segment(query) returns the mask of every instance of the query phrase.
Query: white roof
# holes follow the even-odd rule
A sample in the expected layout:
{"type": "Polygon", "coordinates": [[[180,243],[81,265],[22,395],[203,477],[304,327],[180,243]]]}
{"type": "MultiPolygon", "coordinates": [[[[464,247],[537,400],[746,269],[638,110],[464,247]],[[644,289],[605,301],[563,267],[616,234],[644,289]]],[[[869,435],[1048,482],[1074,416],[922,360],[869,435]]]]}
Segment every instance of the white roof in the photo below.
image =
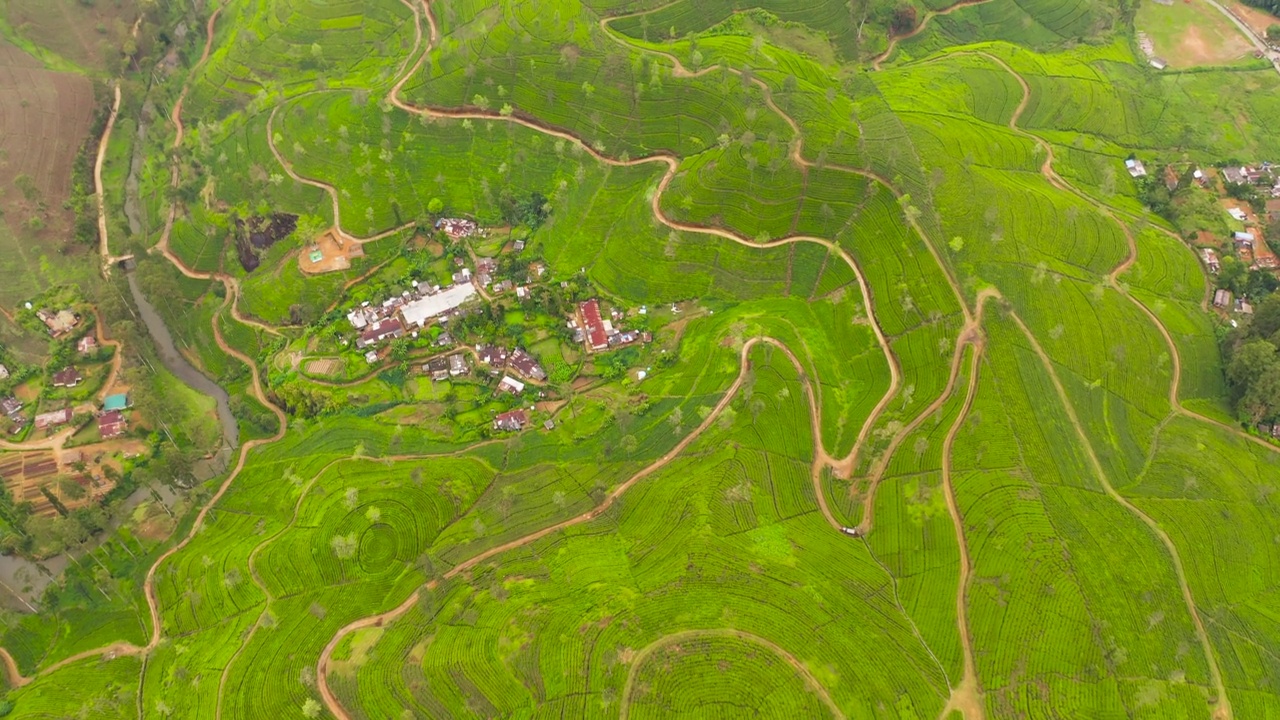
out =
{"type": "Polygon", "coordinates": [[[1245,232],[1236,232],[1234,235],[1234,239],[1244,241],[1252,241],[1256,239],[1253,234],[1245,232]]]}
{"type": "Polygon", "coordinates": [[[1228,211],[1229,215],[1238,220],[1242,221],[1246,219],[1247,217],[1246,213],[1240,208],[1229,208],[1228,211]]]}
{"type": "Polygon", "coordinates": [[[517,393],[524,392],[525,384],[509,376],[504,376],[499,385],[507,386],[513,389],[517,393]]]}
{"type": "Polygon", "coordinates": [[[472,284],[458,284],[439,293],[433,294],[408,303],[401,310],[407,325],[421,325],[427,320],[459,306],[477,292],[472,284]]]}

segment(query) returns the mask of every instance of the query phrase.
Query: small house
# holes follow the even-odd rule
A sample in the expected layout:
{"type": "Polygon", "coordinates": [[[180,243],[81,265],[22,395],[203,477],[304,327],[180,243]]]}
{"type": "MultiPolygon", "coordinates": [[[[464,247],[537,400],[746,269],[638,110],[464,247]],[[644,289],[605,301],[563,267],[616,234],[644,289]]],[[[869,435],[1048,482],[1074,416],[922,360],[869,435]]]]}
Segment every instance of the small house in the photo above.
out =
{"type": "Polygon", "coordinates": [[[1233,184],[1246,184],[1248,181],[1248,168],[1242,167],[1226,167],[1222,169],[1222,176],[1225,182],[1233,184]]]}
{"type": "Polygon", "coordinates": [[[494,419],[493,428],[498,431],[510,432],[514,432],[522,430],[528,421],[525,411],[520,409],[516,409],[508,412],[498,414],[494,419]]]}
{"type": "Polygon", "coordinates": [[[72,410],[69,408],[64,408],[59,410],[36,415],[34,419],[34,426],[38,429],[45,429],[71,422],[72,418],[72,410]]]}
{"type": "Polygon", "coordinates": [[[466,219],[454,218],[441,218],[435,225],[436,229],[445,233],[452,239],[457,239],[470,236],[476,234],[478,227],[475,222],[466,219]]]}
{"type": "Polygon", "coordinates": [[[1201,257],[1209,272],[1216,275],[1220,269],[1220,262],[1215,250],[1210,248],[1203,248],[1201,251],[1201,257]]]}
{"type": "Polygon", "coordinates": [[[552,419],[548,418],[543,424],[544,429],[549,431],[554,429],[555,425],[552,419]]]}
{"type": "Polygon", "coordinates": [[[1238,231],[1233,234],[1233,240],[1238,247],[1243,247],[1252,248],[1255,241],[1255,236],[1249,232],[1238,231]]]}
{"type": "Polygon", "coordinates": [[[21,412],[24,406],[23,403],[14,397],[10,396],[8,397],[0,398],[0,412],[12,419],[21,412]]]}
{"type": "Polygon", "coordinates": [[[496,369],[505,368],[509,357],[508,350],[496,346],[486,345],[476,345],[476,351],[477,357],[479,362],[496,369]]]}
{"type": "Polygon", "coordinates": [[[10,376],[10,372],[6,366],[0,363],[0,381],[7,380],[10,376]]]}
{"type": "Polygon", "coordinates": [[[1229,290],[1223,289],[1219,289],[1214,292],[1213,304],[1215,307],[1222,308],[1227,308],[1232,305],[1233,295],[1229,290]]]}
{"type": "Polygon", "coordinates": [[[44,323],[53,337],[58,337],[65,334],[74,328],[79,322],[79,317],[71,311],[66,309],[53,312],[46,309],[41,309],[36,312],[37,317],[44,323]]]}
{"type": "Polygon", "coordinates": [[[86,335],[79,340],[77,344],[77,350],[82,356],[96,352],[98,348],[98,344],[96,338],[92,335],[86,335]]]}
{"type": "Polygon", "coordinates": [[[1234,219],[1241,222],[1245,222],[1247,219],[1247,213],[1240,208],[1234,207],[1227,210],[1228,214],[1234,219]]]}
{"type": "Polygon", "coordinates": [[[524,377],[536,381],[540,381],[546,379],[546,373],[534,357],[521,348],[517,348],[511,355],[508,361],[508,367],[524,377]]]}
{"type": "Polygon", "coordinates": [[[379,359],[378,354],[376,350],[370,350],[364,354],[364,358],[367,363],[371,365],[376,364],[379,359]]]}
{"type": "Polygon", "coordinates": [[[523,251],[526,246],[526,240],[516,240],[513,244],[514,251],[518,252],[523,251]]]}
{"type": "Polygon", "coordinates": [[[54,373],[52,377],[52,383],[54,388],[69,388],[77,386],[83,379],[81,373],[73,367],[68,367],[59,372],[54,373]]]}
{"type": "Polygon", "coordinates": [[[519,394],[523,392],[525,388],[525,384],[509,376],[504,375],[497,388],[499,392],[514,394],[519,394]]]}
{"type": "Polygon", "coordinates": [[[456,377],[465,374],[469,371],[465,356],[461,353],[457,353],[448,357],[449,367],[449,376],[456,377]]]}
{"type": "Polygon", "coordinates": [[[127,422],[120,410],[114,410],[109,412],[104,413],[98,417],[97,421],[100,437],[105,440],[117,437],[123,434],[127,429],[127,422]]]}
{"type": "Polygon", "coordinates": [[[1253,305],[1243,298],[1241,298],[1236,300],[1236,307],[1237,311],[1243,314],[1252,315],[1254,311],[1253,305]]]}
{"type": "Polygon", "coordinates": [[[450,375],[449,361],[445,358],[433,358],[426,363],[423,367],[424,372],[430,375],[432,381],[440,381],[448,379],[450,375]]]}
{"type": "Polygon", "coordinates": [[[399,319],[392,318],[373,323],[368,330],[362,333],[356,343],[358,348],[364,348],[378,343],[389,338],[398,338],[404,334],[404,327],[399,319]]]}
{"type": "Polygon", "coordinates": [[[1161,71],[1165,70],[1168,66],[1166,61],[1164,59],[1157,57],[1151,57],[1149,60],[1149,64],[1155,69],[1161,71]]]}
{"type": "Polygon", "coordinates": [[[1147,173],[1145,168],[1141,161],[1131,157],[1125,161],[1125,166],[1131,177],[1136,178],[1145,177],[1147,173]]]}

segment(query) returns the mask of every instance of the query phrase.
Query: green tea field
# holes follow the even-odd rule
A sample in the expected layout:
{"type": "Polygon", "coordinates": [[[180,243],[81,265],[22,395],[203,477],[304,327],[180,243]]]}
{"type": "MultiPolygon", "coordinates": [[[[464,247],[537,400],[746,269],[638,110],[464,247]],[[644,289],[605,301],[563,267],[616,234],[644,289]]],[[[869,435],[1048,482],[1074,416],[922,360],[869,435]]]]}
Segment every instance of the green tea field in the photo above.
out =
{"type": "MultiPolygon", "coordinates": [[[[122,68],[99,162],[101,246],[76,282],[140,284],[186,363],[228,392],[218,402],[237,434],[220,466],[133,515],[153,522],[109,525],[77,556],[79,580],[4,618],[5,718],[901,718],[1083,718],[1252,720],[1280,715],[1280,198],[1280,70],[1213,7],[1082,0],[756,3],[625,0],[226,0],[143,12],[158,47],[122,68]],[[1171,61],[1157,71],[1137,33],[1171,61]]],[[[52,433],[0,442],[0,456],[72,442],[52,433]]],[[[164,459],[171,428],[148,419],[135,434],[164,459]]],[[[120,467],[150,479],[174,468],[149,457],[120,467]]],[[[121,293],[120,338],[140,341],[121,293]]],[[[5,523],[24,503],[0,493],[5,523]]],[[[129,417],[163,417],[145,398],[129,417]]],[[[58,397],[18,384],[14,397],[58,397]]],[[[180,439],[207,433],[178,421],[180,439]]]]}

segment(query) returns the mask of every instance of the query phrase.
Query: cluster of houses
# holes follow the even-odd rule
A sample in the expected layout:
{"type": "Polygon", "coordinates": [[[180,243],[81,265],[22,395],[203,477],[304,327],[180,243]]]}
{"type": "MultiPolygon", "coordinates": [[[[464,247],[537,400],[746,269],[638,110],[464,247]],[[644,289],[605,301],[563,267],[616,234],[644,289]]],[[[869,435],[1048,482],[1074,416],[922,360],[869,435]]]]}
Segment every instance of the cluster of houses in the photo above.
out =
{"type": "MultiPolygon", "coordinates": [[[[453,312],[476,294],[476,288],[470,283],[459,283],[443,288],[413,281],[413,289],[387,299],[376,305],[366,302],[348,313],[347,318],[353,328],[359,333],[356,343],[358,349],[372,348],[390,339],[401,337],[407,332],[416,332],[435,319],[445,323],[453,312]]],[[[371,364],[378,361],[377,349],[366,351],[365,359],[371,364]]]]}
{"type": "Polygon", "coordinates": [[[533,356],[523,349],[518,347],[512,350],[490,345],[477,345],[475,349],[478,363],[489,367],[492,375],[502,375],[498,388],[499,392],[518,395],[524,392],[527,381],[540,382],[547,378],[546,372],[533,356]]]}
{"type": "Polygon", "coordinates": [[[1280,198],[1280,173],[1277,166],[1265,161],[1259,166],[1234,166],[1221,168],[1221,176],[1225,182],[1240,185],[1249,185],[1267,188],[1269,195],[1273,198],[1280,198]]]}
{"type": "MultiPolygon", "coordinates": [[[[618,329],[614,323],[624,319],[624,314],[616,309],[611,309],[608,318],[603,317],[598,299],[593,298],[578,304],[576,316],[568,321],[569,328],[573,330],[575,341],[583,343],[588,352],[592,353],[625,346],[638,342],[649,343],[652,339],[650,333],[636,330],[618,329]]],[[[644,314],[648,311],[642,307],[639,313],[644,314]]]]}
{"type": "Polygon", "coordinates": [[[422,367],[423,372],[429,375],[433,381],[441,381],[466,374],[470,369],[464,353],[456,353],[446,357],[439,357],[430,359],[422,367]]]}
{"type": "MultiPolygon", "coordinates": [[[[97,413],[96,421],[101,439],[106,440],[118,437],[127,431],[128,424],[123,412],[129,407],[127,394],[120,393],[106,396],[101,409],[97,413]]],[[[36,430],[48,430],[71,423],[75,414],[70,406],[38,414],[32,420],[36,430]]],[[[14,396],[0,397],[0,410],[12,423],[11,434],[19,434],[25,426],[27,419],[23,412],[24,404],[14,396]]]]}

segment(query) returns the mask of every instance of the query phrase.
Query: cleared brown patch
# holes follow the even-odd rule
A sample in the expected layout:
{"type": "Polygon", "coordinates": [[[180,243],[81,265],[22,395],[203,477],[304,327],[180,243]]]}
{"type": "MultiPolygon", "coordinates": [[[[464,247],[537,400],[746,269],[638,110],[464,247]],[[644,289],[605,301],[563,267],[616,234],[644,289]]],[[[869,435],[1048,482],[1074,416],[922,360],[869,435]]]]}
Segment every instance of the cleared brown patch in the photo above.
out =
{"type": "Polygon", "coordinates": [[[309,361],[306,366],[305,370],[308,374],[331,377],[340,374],[343,369],[343,363],[341,360],[332,358],[323,358],[309,361]]]}
{"type": "Polygon", "coordinates": [[[1259,35],[1265,36],[1267,30],[1271,25],[1280,24],[1280,18],[1259,9],[1237,2],[1226,5],[1232,12],[1259,35]]]}
{"type": "Polygon", "coordinates": [[[42,69],[36,60],[0,38],[0,206],[10,227],[17,232],[63,243],[70,237],[71,212],[62,207],[70,192],[73,165],[77,152],[89,133],[96,105],[92,83],[85,77],[42,69]],[[43,229],[32,229],[26,225],[37,217],[43,229]]]}
{"type": "Polygon", "coordinates": [[[134,0],[115,0],[111,2],[86,2],[82,0],[9,0],[6,4],[7,20],[21,35],[79,65],[102,69],[106,67],[108,59],[118,55],[138,15],[137,4],[134,0]]]}
{"type": "Polygon", "coordinates": [[[351,259],[365,256],[360,243],[341,239],[333,228],[321,235],[299,253],[298,260],[301,271],[306,274],[318,274],[349,269],[351,265],[351,259]]]}
{"type": "Polygon", "coordinates": [[[1181,37],[1176,55],[1178,62],[1172,64],[1176,66],[1192,66],[1216,64],[1242,57],[1253,49],[1251,44],[1244,37],[1237,34],[1215,42],[1205,37],[1200,28],[1193,25],[1188,27],[1181,37]]]}

